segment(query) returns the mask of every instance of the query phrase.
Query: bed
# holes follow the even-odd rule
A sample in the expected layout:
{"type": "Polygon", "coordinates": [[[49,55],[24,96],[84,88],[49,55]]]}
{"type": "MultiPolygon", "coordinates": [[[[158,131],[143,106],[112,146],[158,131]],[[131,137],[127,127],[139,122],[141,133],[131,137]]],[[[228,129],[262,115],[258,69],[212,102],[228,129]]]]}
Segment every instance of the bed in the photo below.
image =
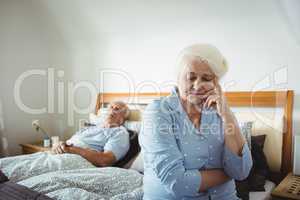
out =
{"type": "MultiPolygon", "coordinates": [[[[56,199],[116,199],[114,200],[127,199],[137,200],[142,199],[143,192],[142,189],[142,179],[143,175],[130,166],[131,163],[135,164],[140,156],[129,154],[135,154],[139,149],[138,144],[129,151],[128,158],[136,157],[127,163],[127,166],[124,162],[116,167],[99,168],[93,167],[78,169],[69,169],[41,174],[18,181],[17,185],[7,182],[0,184],[0,194],[3,190],[7,196],[13,191],[30,190],[33,196],[37,199],[49,198],[56,199]],[[16,190],[11,189],[18,187],[16,190]],[[40,196],[45,194],[48,196],[40,196]]],[[[254,121],[253,135],[259,134],[263,132],[267,134],[266,144],[264,150],[272,173],[269,179],[266,183],[264,192],[250,192],[250,199],[261,200],[268,199],[272,190],[292,168],[291,152],[292,144],[292,121],[293,91],[287,91],[239,92],[228,92],[225,94],[231,107],[235,109],[236,114],[239,119],[254,121]],[[258,108],[275,109],[276,112],[265,110],[253,112],[252,108],[258,108]],[[271,148],[276,144],[278,148],[271,148]],[[246,109],[251,107],[250,111],[246,109]]],[[[95,111],[95,115],[111,101],[121,100],[129,104],[131,110],[130,121],[140,121],[144,107],[154,99],[169,95],[169,93],[100,93],[97,98],[95,111]]],[[[10,199],[18,199],[11,196],[10,199]]]]}
{"type": "MultiPolygon", "coordinates": [[[[262,133],[267,135],[263,150],[266,156],[268,165],[270,168],[270,175],[264,186],[265,191],[255,192],[250,192],[250,200],[265,200],[271,198],[271,192],[276,186],[292,169],[292,122],[293,102],[294,94],[292,90],[288,90],[284,91],[259,91],[249,92],[245,91],[241,92],[225,92],[229,104],[239,121],[253,121],[252,135],[256,136],[262,134],[262,133]]],[[[100,93],[98,96],[95,111],[96,113],[109,102],[116,100],[122,100],[128,103],[132,109],[142,112],[146,105],[154,99],[169,95],[169,93],[100,93]]],[[[140,117],[142,115],[135,111],[131,119],[134,120],[141,120],[140,117]]]]}

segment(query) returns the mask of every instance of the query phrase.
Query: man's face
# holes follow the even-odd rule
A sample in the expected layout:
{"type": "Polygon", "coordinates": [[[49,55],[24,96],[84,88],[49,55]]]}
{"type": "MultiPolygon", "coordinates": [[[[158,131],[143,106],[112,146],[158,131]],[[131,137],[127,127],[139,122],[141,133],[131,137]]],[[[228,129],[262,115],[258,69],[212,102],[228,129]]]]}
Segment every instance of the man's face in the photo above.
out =
{"type": "Polygon", "coordinates": [[[112,126],[119,126],[123,124],[125,120],[126,111],[127,107],[126,104],[120,102],[118,103],[114,103],[110,104],[109,108],[108,115],[105,121],[106,123],[112,126]]]}
{"type": "Polygon", "coordinates": [[[186,64],[184,68],[179,77],[179,82],[178,86],[181,98],[188,101],[193,104],[196,105],[202,104],[206,100],[207,96],[206,93],[207,93],[215,88],[215,83],[216,77],[212,70],[210,68],[207,62],[199,60],[200,59],[194,58],[187,58],[186,64]]]}

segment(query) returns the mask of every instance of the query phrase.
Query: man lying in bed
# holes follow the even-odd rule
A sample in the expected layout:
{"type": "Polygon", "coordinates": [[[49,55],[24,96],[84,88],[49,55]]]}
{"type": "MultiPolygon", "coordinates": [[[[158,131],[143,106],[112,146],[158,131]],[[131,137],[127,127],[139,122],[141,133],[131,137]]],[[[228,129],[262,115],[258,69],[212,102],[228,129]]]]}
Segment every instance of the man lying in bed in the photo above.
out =
{"type": "Polygon", "coordinates": [[[80,130],[65,143],[61,143],[53,148],[51,152],[41,152],[33,154],[11,157],[0,159],[0,169],[10,180],[15,182],[33,176],[48,172],[51,172],[59,170],[63,170],[87,168],[110,166],[125,156],[125,155],[129,149],[129,133],[122,125],[129,116],[129,110],[126,104],[122,102],[115,102],[110,104],[109,108],[109,112],[103,123],[100,125],[93,126],[80,130]]]}
{"type": "Polygon", "coordinates": [[[127,152],[129,148],[129,135],[125,127],[121,126],[129,116],[129,110],[127,106],[122,102],[115,102],[110,105],[108,114],[102,126],[94,126],[87,128],[83,129],[78,132],[65,143],[62,143],[52,149],[53,153],[59,154],[66,153],[70,153],[77,154],[81,156],[89,161],[96,166],[100,167],[109,166],[122,158],[127,152]]]}

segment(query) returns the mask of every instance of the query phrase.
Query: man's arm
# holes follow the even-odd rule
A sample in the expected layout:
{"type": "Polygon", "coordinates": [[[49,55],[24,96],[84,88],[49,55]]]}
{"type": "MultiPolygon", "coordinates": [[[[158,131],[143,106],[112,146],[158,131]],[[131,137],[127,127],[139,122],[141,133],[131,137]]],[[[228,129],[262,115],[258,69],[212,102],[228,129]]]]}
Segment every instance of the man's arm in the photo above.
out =
{"type": "Polygon", "coordinates": [[[63,152],[77,154],[81,156],[90,162],[94,165],[98,167],[102,167],[111,166],[112,164],[116,162],[116,158],[112,151],[103,152],[99,152],[94,150],[88,149],[72,146],[64,146],[63,150],[65,151],[63,152]]]}

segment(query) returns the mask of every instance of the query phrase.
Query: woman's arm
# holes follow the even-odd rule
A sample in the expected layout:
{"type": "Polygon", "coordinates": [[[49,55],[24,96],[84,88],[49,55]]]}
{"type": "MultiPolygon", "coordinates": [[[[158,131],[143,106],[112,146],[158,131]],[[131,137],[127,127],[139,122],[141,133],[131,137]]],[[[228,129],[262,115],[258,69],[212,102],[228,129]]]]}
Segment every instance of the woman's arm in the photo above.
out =
{"type": "Polygon", "coordinates": [[[157,177],[169,192],[179,197],[183,195],[196,196],[201,192],[205,191],[209,188],[224,183],[230,179],[221,169],[208,170],[186,169],[184,165],[184,158],[178,147],[174,134],[171,127],[174,127],[173,123],[169,114],[160,110],[160,105],[159,101],[149,105],[144,112],[143,126],[139,135],[139,140],[144,156],[144,166],[151,168],[157,177]]]}
{"type": "Polygon", "coordinates": [[[253,164],[252,159],[251,153],[244,137],[241,132],[236,119],[229,108],[227,112],[223,117],[224,137],[224,144],[225,142],[224,148],[223,161],[224,171],[231,177],[237,180],[242,180],[246,178],[249,174],[253,164]]]}
{"type": "Polygon", "coordinates": [[[167,191],[177,197],[189,195],[190,196],[199,196],[199,189],[201,185],[201,173],[196,169],[189,170],[184,167],[184,158],[182,153],[178,148],[175,136],[172,130],[174,126],[169,112],[164,112],[161,108],[161,102],[158,100],[148,105],[144,112],[142,127],[139,136],[139,141],[143,153],[145,170],[145,175],[150,170],[156,176],[167,191]]]}
{"type": "Polygon", "coordinates": [[[224,130],[224,140],[226,147],[234,153],[239,156],[242,156],[242,151],[243,147],[246,143],[246,141],[244,137],[241,133],[238,123],[236,119],[228,106],[226,106],[226,110],[222,117],[223,124],[224,130]]]}
{"type": "Polygon", "coordinates": [[[216,88],[215,90],[215,94],[208,97],[203,107],[210,107],[211,105],[215,105],[223,127],[224,133],[224,139],[225,147],[224,145],[223,165],[225,173],[232,178],[237,180],[241,180],[245,179],[248,175],[251,169],[252,165],[252,160],[251,153],[244,137],[241,133],[238,123],[235,117],[231,111],[227,103],[224,95],[221,90],[219,83],[215,81],[216,88]]]}
{"type": "Polygon", "coordinates": [[[246,142],[246,141],[243,135],[241,134],[239,126],[237,121],[235,117],[231,111],[227,103],[226,98],[223,93],[221,87],[218,82],[218,80],[214,80],[215,86],[215,93],[209,96],[204,104],[204,108],[205,107],[215,106],[219,116],[221,118],[224,130],[224,135],[225,143],[226,147],[234,153],[240,156],[241,156],[242,151],[243,147],[246,142]]]}
{"type": "Polygon", "coordinates": [[[219,169],[212,169],[210,170],[201,170],[200,172],[202,179],[201,184],[199,190],[199,192],[203,192],[207,190],[212,187],[222,184],[230,180],[232,178],[230,178],[225,174],[223,170],[219,169]]]}

